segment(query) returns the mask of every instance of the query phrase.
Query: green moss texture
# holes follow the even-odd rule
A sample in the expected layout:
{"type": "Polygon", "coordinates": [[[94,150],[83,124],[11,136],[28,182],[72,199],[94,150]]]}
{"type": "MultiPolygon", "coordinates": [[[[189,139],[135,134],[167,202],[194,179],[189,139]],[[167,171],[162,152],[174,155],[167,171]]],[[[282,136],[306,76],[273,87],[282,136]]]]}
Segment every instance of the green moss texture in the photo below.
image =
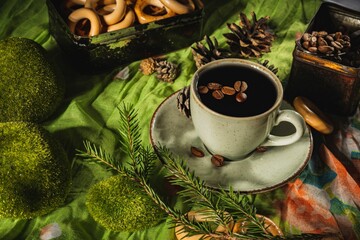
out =
{"type": "Polygon", "coordinates": [[[62,101],[64,93],[64,84],[59,79],[53,67],[48,60],[45,49],[39,44],[33,40],[17,37],[11,37],[0,41],[0,122],[13,121],[21,121],[40,122],[46,119],[52,114],[62,101]]]}
{"type": "Polygon", "coordinates": [[[70,187],[70,165],[66,153],[60,144],[53,139],[51,134],[40,126],[34,123],[20,122],[7,122],[5,123],[0,123],[0,218],[15,218],[26,219],[33,218],[48,213],[63,204],[70,187]]]}
{"type": "Polygon", "coordinates": [[[106,228],[113,231],[127,231],[131,232],[148,228],[154,226],[164,218],[164,213],[142,189],[137,183],[126,177],[118,175],[104,180],[92,186],[87,194],[86,205],[90,213],[95,220],[96,221],[106,228]]]}

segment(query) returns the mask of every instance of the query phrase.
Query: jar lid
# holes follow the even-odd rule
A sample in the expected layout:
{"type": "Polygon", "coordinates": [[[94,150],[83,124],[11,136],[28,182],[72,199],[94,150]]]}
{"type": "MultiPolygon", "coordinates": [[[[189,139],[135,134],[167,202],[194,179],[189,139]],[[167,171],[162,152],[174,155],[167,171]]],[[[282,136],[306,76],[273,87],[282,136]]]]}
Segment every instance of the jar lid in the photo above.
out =
{"type": "Polygon", "coordinates": [[[359,0],[323,0],[324,3],[329,3],[340,6],[341,7],[352,11],[356,11],[356,12],[360,13],[360,7],[359,0]]]}

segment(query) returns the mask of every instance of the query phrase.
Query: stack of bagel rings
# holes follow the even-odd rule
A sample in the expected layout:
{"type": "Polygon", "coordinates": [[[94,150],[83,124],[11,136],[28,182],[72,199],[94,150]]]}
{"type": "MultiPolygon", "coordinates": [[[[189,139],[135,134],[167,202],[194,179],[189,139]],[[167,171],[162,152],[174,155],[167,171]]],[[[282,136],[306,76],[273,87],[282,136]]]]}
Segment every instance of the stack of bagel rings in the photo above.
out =
{"type": "Polygon", "coordinates": [[[71,32],[76,35],[92,37],[105,32],[113,31],[133,26],[136,22],[143,24],[191,12],[196,9],[195,1],[197,2],[199,7],[203,7],[201,0],[175,0],[65,0],[65,8],[70,12],[68,16],[68,24],[71,32]]]}

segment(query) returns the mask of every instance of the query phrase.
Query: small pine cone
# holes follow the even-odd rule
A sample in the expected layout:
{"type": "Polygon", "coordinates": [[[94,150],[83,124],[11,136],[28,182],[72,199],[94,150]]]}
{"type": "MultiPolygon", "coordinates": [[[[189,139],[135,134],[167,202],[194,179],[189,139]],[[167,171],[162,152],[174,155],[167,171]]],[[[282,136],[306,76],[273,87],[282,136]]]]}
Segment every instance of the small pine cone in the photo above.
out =
{"type": "Polygon", "coordinates": [[[163,82],[168,82],[172,83],[176,78],[178,73],[178,66],[173,63],[166,60],[162,60],[162,61],[157,62],[156,66],[156,70],[157,74],[156,77],[160,80],[165,81],[163,82]]]}
{"type": "Polygon", "coordinates": [[[192,117],[191,116],[190,109],[190,87],[188,86],[180,90],[177,96],[177,106],[178,110],[188,118],[192,117]]]}
{"type": "Polygon", "coordinates": [[[156,62],[157,61],[152,58],[148,58],[141,61],[140,64],[139,68],[141,72],[145,75],[150,75],[155,72],[156,62]]]}

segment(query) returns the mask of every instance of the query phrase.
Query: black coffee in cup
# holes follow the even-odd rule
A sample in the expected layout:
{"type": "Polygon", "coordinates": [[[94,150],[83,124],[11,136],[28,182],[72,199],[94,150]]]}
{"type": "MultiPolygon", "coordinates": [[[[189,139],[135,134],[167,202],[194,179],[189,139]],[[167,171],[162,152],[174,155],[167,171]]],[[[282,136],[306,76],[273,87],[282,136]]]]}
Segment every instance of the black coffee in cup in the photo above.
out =
{"type": "Polygon", "coordinates": [[[246,117],[258,115],[270,109],[275,103],[277,96],[277,91],[273,82],[266,74],[255,68],[247,66],[241,66],[229,63],[228,65],[215,66],[206,70],[201,72],[197,77],[199,78],[197,86],[199,95],[201,100],[207,107],[216,112],[225,115],[235,117],[246,117]],[[244,85],[244,81],[246,87],[241,89],[239,87],[239,82],[244,85]],[[208,89],[200,89],[204,87],[208,89]]]}

